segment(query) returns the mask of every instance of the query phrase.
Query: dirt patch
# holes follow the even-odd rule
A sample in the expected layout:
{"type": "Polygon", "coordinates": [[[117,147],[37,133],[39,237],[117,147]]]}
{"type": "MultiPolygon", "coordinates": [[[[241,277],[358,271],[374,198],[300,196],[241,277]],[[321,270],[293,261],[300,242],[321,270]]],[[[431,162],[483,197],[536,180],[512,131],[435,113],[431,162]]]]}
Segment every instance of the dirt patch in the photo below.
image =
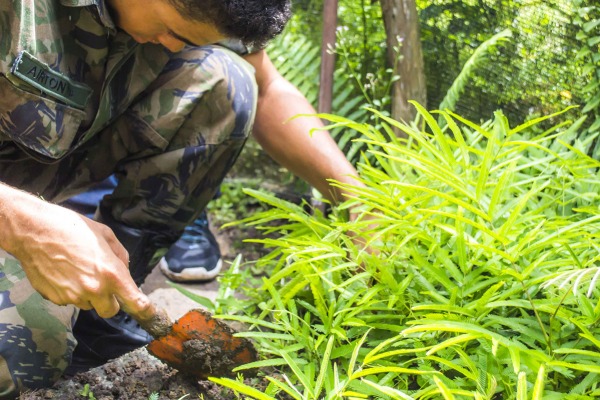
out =
{"type": "Polygon", "coordinates": [[[54,387],[21,395],[20,400],[40,400],[49,399],[72,400],[92,399],[103,400],[138,400],[147,399],[155,393],[158,399],[179,399],[186,395],[188,399],[197,399],[202,397],[206,400],[230,400],[232,395],[222,388],[208,381],[199,381],[187,375],[179,373],[161,362],[142,348],[127,354],[104,365],[76,375],[71,379],[59,381],[54,387]]]}
{"type": "MultiPolygon", "coordinates": [[[[231,400],[237,398],[231,391],[207,380],[199,380],[184,373],[179,372],[168,366],[153,356],[144,348],[140,348],[104,365],[76,375],[69,379],[60,380],[51,388],[25,393],[20,396],[18,400],[45,400],[49,399],[72,400],[172,400],[194,399],[211,400],[231,400]]],[[[265,378],[248,378],[243,382],[254,387],[265,389],[269,383],[265,378]]],[[[289,399],[285,396],[280,399],[289,399]]],[[[248,376],[253,374],[244,374],[248,376]]]]}

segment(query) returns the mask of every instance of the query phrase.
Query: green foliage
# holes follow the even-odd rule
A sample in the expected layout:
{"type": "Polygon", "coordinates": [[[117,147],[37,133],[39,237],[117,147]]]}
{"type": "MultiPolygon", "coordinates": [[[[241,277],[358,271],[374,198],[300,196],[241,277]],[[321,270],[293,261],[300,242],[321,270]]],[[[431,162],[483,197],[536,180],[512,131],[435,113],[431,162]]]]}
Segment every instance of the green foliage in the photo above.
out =
{"type": "Polygon", "coordinates": [[[344,398],[401,399],[465,398],[484,399],[582,399],[600,395],[599,291],[593,278],[599,269],[600,195],[599,162],[586,155],[589,144],[576,138],[582,122],[562,123],[540,134],[535,127],[549,118],[540,118],[512,128],[501,111],[496,113],[492,121],[479,125],[451,112],[440,113],[445,129],[423,108],[416,104],[423,123],[421,127],[403,125],[373,110],[385,122],[380,129],[334,116],[325,116],[335,124],[359,131],[370,154],[359,166],[364,187],[343,186],[355,195],[328,217],[308,214],[302,207],[253,190],[247,192],[273,208],[248,217],[244,222],[281,236],[257,241],[274,250],[258,262],[267,273],[260,287],[247,289],[244,298],[230,310],[222,306],[222,318],[244,322],[251,328],[240,335],[254,339],[263,359],[239,368],[264,370],[270,388],[258,392],[240,380],[215,380],[249,398],[338,399],[344,398]],[[576,274],[591,276],[586,287],[591,295],[560,289],[553,282],[572,282],[576,274]],[[408,139],[395,138],[391,126],[406,132],[408,139]],[[345,218],[349,209],[362,210],[352,222],[345,218]]]}
{"type": "Polygon", "coordinates": [[[236,313],[242,311],[252,312],[256,307],[236,297],[236,293],[240,293],[248,290],[257,282],[253,282],[253,277],[249,268],[241,268],[243,264],[241,255],[238,255],[234,260],[226,271],[217,278],[219,281],[219,288],[214,301],[208,298],[197,294],[176,283],[169,282],[169,285],[173,287],[187,297],[201,305],[212,313],[218,313],[229,312],[236,313]]]}
{"type": "MultiPolygon", "coordinates": [[[[372,89],[387,87],[387,74],[386,69],[391,66],[385,64],[386,38],[380,2],[366,0],[340,0],[338,12],[338,43],[343,41],[346,52],[346,58],[339,64],[346,65],[356,72],[358,81],[368,86],[372,89]]],[[[374,99],[383,96],[373,96],[374,99]]]]}
{"type": "MultiPolygon", "coordinates": [[[[385,75],[385,70],[390,67],[385,65],[386,35],[383,26],[380,3],[366,0],[338,0],[338,31],[345,42],[348,58],[338,61],[338,66],[347,66],[356,72],[358,80],[364,84],[386,85],[386,81],[378,82],[378,77],[385,75]]],[[[323,0],[301,0],[294,3],[294,14],[285,32],[293,37],[302,36],[316,48],[320,49],[322,37],[322,20],[323,0]]]]}
{"type": "Polygon", "coordinates": [[[289,81],[300,90],[311,104],[316,105],[318,97],[319,71],[320,65],[320,47],[311,42],[302,34],[289,34],[278,36],[269,46],[267,50],[268,54],[280,73],[289,81]]]}
{"type": "Polygon", "coordinates": [[[242,191],[247,187],[259,188],[259,180],[226,180],[220,187],[221,193],[219,197],[211,201],[207,207],[207,211],[210,212],[214,222],[220,224],[230,222],[244,217],[250,209],[261,208],[256,200],[248,196],[242,191]]]}
{"type": "Polygon", "coordinates": [[[571,22],[578,8],[571,0],[551,0],[540,2],[513,0],[460,1],[448,0],[419,0],[422,39],[428,90],[428,99],[430,107],[436,107],[458,75],[461,67],[487,38],[507,28],[513,32],[513,39],[506,45],[495,49],[488,54],[489,61],[472,76],[465,94],[457,104],[456,110],[464,116],[478,120],[502,106],[513,124],[533,116],[552,113],[571,105],[581,104],[583,94],[578,88],[582,75],[583,62],[576,58],[580,44],[575,38],[577,30],[571,22]]]}
{"type": "Polygon", "coordinates": [[[79,393],[79,395],[89,400],[96,400],[92,390],[90,389],[90,385],[86,383],[83,388],[79,393]]]}
{"type": "MultiPolygon", "coordinates": [[[[598,52],[597,32],[598,6],[596,0],[550,0],[546,1],[506,0],[461,1],[451,0],[416,0],[419,12],[429,108],[438,107],[459,76],[463,67],[486,40],[507,28],[513,32],[513,38],[507,45],[488,50],[486,63],[461,84],[466,88],[464,96],[456,104],[456,111],[467,117],[478,121],[500,107],[507,113],[513,123],[537,116],[552,113],[572,105],[593,106],[598,98],[594,85],[597,80],[598,52]]],[[[385,56],[386,44],[380,4],[363,0],[341,0],[339,5],[338,54],[336,78],[344,76],[347,82],[342,87],[352,89],[352,98],[363,97],[362,101],[385,113],[389,108],[389,84],[394,78],[385,56]]],[[[322,0],[304,0],[296,4],[295,15],[287,31],[291,38],[303,40],[316,50],[320,48],[322,0]]],[[[319,74],[308,71],[300,73],[305,79],[316,82],[319,74]]],[[[294,52],[283,51],[283,57],[294,57],[294,52]]],[[[594,112],[587,124],[598,121],[594,112]]],[[[572,111],[573,116],[580,111],[572,111]]]]}

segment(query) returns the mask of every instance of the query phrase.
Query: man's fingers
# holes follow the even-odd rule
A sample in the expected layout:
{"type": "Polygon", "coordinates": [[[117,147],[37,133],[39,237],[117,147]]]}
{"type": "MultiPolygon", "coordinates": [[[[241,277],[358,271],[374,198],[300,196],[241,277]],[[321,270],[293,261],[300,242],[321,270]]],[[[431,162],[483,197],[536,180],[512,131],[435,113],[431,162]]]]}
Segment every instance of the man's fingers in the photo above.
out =
{"type": "Polygon", "coordinates": [[[120,310],[120,306],[116,299],[112,294],[106,298],[100,301],[96,301],[92,304],[94,308],[100,317],[105,318],[109,318],[115,315],[120,310]]]}
{"type": "Polygon", "coordinates": [[[129,268],[129,256],[127,251],[123,245],[119,241],[110,227],[102,223],[86,218],[82,216],[87,224],[94,229],[101,233],[102,236],[111,249],[114,254],[118,258],[129,268]]]}
{"type": "Polygon", "coordinates": [[[82,305],[84,306],[89,305],[89,302],[84,302],[74,301],[72,297],[68,297],[68,293],[62,293],[57,290],[51,286],[45,286],[41,288],[33,287],[40,295],[43,299],[52,303],[56,305],[61,306],[73,305],[79,308],[83,308],[82,305]]]}
{"type": "Polygon", "coordinates": [[[127,283],[121,282],[122,286],[118,292],[118,294],[115,294],[116,299],[120,305],[122,310],[129,314],[138,321],[144,321],[152,319],[155,313],[155,309],[149,298],[138,288],[131,278],[129,278],[127,283]]]}
{"type": "Polygon", "coordinates": [[[108,241],[108,243],[116,256],[118,258],[124,263],[127,268],[129,268],[129,255],[127,251],[123,245],[115,238],[115,240],[113,241],[108,241]]]}
{"type": "MultiPolygon", "coordinates": [[[[129,255],[127,251],[124,246],[120,243],[112,231],[110,231],[110,235],[105,239],[116,257],[120,259],[124,263],[127,268],[129,268],[129,255]]],[[[111,230],[108,227],[107,229],[111,230]]]]}

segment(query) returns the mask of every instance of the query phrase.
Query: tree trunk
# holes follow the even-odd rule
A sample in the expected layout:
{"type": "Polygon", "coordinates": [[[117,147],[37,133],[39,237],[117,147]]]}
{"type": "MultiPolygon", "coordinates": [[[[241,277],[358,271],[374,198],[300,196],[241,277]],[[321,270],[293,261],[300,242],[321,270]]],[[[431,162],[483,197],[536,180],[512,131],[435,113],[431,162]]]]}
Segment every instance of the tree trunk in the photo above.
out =
{"type": "Polygon", "coordinates": [[[392,84],[392,107],[391,114],[394,119],[409,122],[415,118],[416,112],[413,106],[408,103],[409,100],[414,100],[425,106],[426,102],[426,86],[420,38],[418,13],[415,0],[380,0],[386,33],[387,53],[387,62],[393,67],[394,75],[399,75],[399,79],[392,84]]]}
{"type": "Polygon", "coordinates": [[[329,47],[335,48],[336,42],[337,15],[338,7],[338,0],[324,0],[323,19],[321,57],[320,82],[318,104],[318,112],[323,113],[330,113],[332,108],[333,85],[335,65],[335,54],[328,52],[329,47]]]}

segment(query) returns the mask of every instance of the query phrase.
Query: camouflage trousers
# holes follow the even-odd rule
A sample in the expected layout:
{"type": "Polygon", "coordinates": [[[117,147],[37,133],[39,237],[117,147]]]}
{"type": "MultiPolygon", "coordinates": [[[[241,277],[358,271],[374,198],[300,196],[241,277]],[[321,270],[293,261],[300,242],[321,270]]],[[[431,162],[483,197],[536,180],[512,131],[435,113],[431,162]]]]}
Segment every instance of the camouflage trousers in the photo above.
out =
{"type": "MultiPolygon", "coordinates": [[[[187,48],[171,57],[166,63],[162,73],[134,98],[124,112],[113,120],[97,135],[62,160],[49,164],[36,159],[10,143],[0,143],[0,180],[13,186],[42,196],[48,200],[59,202],[81,192],[114,173],[119,177],[119,183],[113,194],[103,199],[103,207],[108,208],[116,221],[141,229],[182,231],[187,224],[195,219],[212,197],[241,150],[251,130],[256,109],[257,90],[252,67],[234,53],[218,46],[209,46],[201,48],[187,48]]],[[[17,260],[0,249],[0,399],[13,398],[19,391],[47,387],[59,378],[69,363],[76,342],[72,334],[72,327],[79,311],[71,306],[57,306],[43,299],[31,286],[17,260]]]]}
{"type": "Polygon", "coordinates": [[[48,387],[61,376],[63,370],[68,366],[71,353],[76,343],[71,331],[77,315],[77,309],[73,306],[58,306],[44,299],[31,286],[17,260],[0,249],[0,399],[11,398],[21,390],[48,387]]]}

